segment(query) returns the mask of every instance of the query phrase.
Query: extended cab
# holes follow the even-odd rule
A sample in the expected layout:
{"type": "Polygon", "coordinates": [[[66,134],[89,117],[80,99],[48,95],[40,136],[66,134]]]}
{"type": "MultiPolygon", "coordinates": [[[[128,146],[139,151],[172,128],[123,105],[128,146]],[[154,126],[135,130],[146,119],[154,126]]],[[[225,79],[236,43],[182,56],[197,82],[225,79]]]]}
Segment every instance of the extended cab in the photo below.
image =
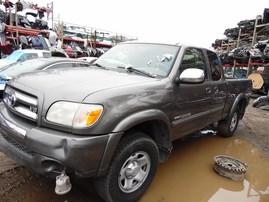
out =
{"type": "Polygon", "coordinates": [[[0,104],[0,150],[21,164],[30,168],[39,173],[47,175],[62,173],[72,176],[87,177],[93,177],[96,188],[101,197],[107,201],[136,201],[141,197],[153,179],[159,163],[167,160],[172,149],[173,141],[212,124],[217,125],[216,129],[219,135],[227,137],[234,135],[239,120],[243,117],[248,101],[248,95],[251,91],[252,85],[251,80],[243,79],[225,79],[220,59],[214,52],[208,49],[193,46],[130,42],[116,45],[96,60],[90,68],[46,70],[41,72],[25,73],[10,80],[5,87],[3,103],[0,104]]]}

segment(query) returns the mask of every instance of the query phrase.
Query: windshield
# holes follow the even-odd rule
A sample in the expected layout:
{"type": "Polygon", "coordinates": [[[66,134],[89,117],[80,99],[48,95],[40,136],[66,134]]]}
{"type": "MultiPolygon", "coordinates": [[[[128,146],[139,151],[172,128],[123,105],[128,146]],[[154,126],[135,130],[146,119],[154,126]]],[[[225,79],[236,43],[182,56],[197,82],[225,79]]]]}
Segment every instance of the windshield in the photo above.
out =
{"type": "Polygon", "coordinates": [[[95,63],[99,65],[108,69],[122,69],[129,70],[131,67],[136,69],[147,73],[155,77],[161,76],[162,77],[166,77],[169,73],[171,69],[177,54],[180,47],[176,46],[169,45],[155,44],[138,44],[140,43],[131,44],[125,43],[127,44],[119,44],[114,47],[101,56],[95,63]]]}
{"type": "Polygon", "coordinates": [[[40,60],[32,60],[31,59],[21,62],[14,63],[6,66],[2,69],[1,68],[0,74],[1,74],[12,77],[16,76],[22,73],[31,71],[36,70],[43,65],[47,63],[46,61],[40,60]]]}
{"type": "Polygon", "coordinates": [[[13,53],[9,55],[5,58],[3,59],[8,60],[17,61],[20,56],[21,56],[23,52],[21,51],[13,51],[15,52],[11,52],[13,53]]]}

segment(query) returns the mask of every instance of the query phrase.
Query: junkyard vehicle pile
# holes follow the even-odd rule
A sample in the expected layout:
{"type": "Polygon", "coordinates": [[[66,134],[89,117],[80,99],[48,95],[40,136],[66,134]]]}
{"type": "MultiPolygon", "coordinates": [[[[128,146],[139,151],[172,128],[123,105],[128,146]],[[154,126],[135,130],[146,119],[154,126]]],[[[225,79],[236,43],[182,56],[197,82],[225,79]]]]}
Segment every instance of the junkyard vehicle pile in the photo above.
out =
{"type": "Polygon", "coordinates": [[[229,28],[225,30],[224,35],[227,37],[224,39],[216,39],[212,46],[220,55],[222,59],[223,64],[234,64],[234,62],[239,63],[248,63],[251,58],[251,62],[269,63],[269,25],[268,27],[269,22],[269,9],[264,9],[264,15],[259,15],[254,19],[247,20],[243,20],[237,23],[237,27],[233,28],[229,28]]]}
{"type": "Polygon", "coordinates": [[[72,58],[85,57],[98,57],[101,55],[115,44],[121,42],[130,40],[136,37],[122,35],[111,32],[99,30],[99,29],[67,23],[57,23],[52,20],[51,25],[49,25],[49,17],[51,17],[53,10],[53,3],[49,4],[46,6],[39,6],[35,4],[24,1],[20,1],[14,2],[10,0],[0,2],[0,41],[1,53],[3,56],[11,54],[14,49],[23,48],[21,49],[30,48],[44,49],[51,50],[55,56],[67,56],[72,58]]]}
{"type": "MultiPolygon", "coordinates": [[[[257,100],[258,103],[262,102],[261,100],[266,100],[268,96],[269,82],[269,8],[265,8],[263,15],[257,15],[256,19],[244,20],[238,22],[237,27],[233,28],[226,29],[224,33],[226,37],[225,39],[216,39],[212,46],[216,51],[219,55],[222,60],[223,65],[225,69],[226,76],[229,77],[245,78],[247,77],[253,81],[253,97],[262,96],[266,96],[262,99],[257,100]]],[[[267,109],[269,107],[263,107],[263,109],[267,109]]],[[[260,105],[255,105],[255,107],[260,106],[260,105]]],[[[263,102],[265,104],[267,102],[263,102]]]]}

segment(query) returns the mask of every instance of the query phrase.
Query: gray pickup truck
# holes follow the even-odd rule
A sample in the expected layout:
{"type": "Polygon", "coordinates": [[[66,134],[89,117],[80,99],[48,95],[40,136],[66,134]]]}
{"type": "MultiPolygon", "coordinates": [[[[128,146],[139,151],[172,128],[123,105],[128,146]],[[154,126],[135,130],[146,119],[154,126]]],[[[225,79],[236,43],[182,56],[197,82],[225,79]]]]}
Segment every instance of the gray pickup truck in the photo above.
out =
{"type": "MultiPolygon", "coordinates": [[[[220,59],[213,51],[203,48],[178,44],[164,44],[129,42],[116,45],[96,60],[90,68],[76,69],[59,69],[21,74],[8,82],[5,88],[3,101],[0,105],[0,150],[22,165],[44,175],[58,176],[77,177],[92,177],[97,191],[105,201],[137,201],[143,194],[152,181],[160,162],[167,160],[172,150],[172,142],[187,135],[211,125],[215,126],[218,134],[225,137],[232,136],[235,132],[239,120],[243,117],[248,101],[248,95],[252,89],[252,81],[245,79],[225,79],[220,59]]],[[[58,184],[58,194],[64,194],[71,189],[70,181],[64,180],[58,184]],[[67,186],[66,190],[61,190],[62,183],[67,186]]]]}

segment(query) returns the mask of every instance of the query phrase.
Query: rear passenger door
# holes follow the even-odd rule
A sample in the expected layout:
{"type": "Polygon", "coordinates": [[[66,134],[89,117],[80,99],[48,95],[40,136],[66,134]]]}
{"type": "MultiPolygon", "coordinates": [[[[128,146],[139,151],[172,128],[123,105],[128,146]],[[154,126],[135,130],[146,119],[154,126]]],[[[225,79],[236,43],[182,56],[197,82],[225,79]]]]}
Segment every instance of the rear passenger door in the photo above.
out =
{"type": "Polygon", "coordinates": [[[208,124],[208,119],[210,115],[211,111],[211,94],[212,96],[211,87],[212,83],[209,78],[208,71],[208,63],[206,58],[205,53],[202,49],[194,48],[189,48],[185,50],[185,52],[181,64],[179,68],[179,76],[183,70],[190,68],[196,68],[204,70],[205,79],[204,82],[196,84],[187,84],[181,83],[174,87],[173,106],[172,119],[172,123],[173,129],[174,139],[196,131],[204,127],[208,124]]]}

